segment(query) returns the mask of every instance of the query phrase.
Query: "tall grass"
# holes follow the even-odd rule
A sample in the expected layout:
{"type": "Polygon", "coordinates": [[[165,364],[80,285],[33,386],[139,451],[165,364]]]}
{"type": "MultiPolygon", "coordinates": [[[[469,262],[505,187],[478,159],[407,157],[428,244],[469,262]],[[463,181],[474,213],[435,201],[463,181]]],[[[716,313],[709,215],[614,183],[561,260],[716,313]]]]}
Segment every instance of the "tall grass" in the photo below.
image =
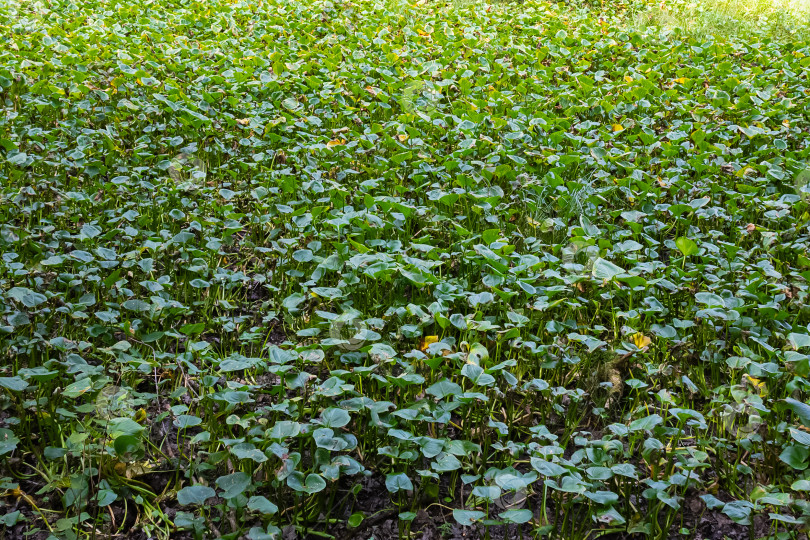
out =
{"type": "Polygon", "coordinates": [[[698,37],[707,37],[768,38],[784,42],[810,40],[810,0],[666,0],[659,2],[650,2],[635,14],[635,24],[640,30],[656,28],[666,32],[672,31],[676,28],[698,37]]]}

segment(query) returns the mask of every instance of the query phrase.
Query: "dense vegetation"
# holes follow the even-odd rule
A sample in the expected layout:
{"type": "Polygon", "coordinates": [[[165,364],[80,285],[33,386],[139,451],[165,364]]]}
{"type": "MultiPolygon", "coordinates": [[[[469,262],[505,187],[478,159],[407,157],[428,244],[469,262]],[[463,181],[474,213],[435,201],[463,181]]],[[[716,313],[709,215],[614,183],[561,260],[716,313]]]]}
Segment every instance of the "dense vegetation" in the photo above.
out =
{"type": "Polygon", "coordinates": [[[633,12],[635,26],[642,31],[653,27],[664,32],[676,30],[689,34],[697,39],[707,39],[712,36],[731,37],[747,41],[765,38],[785,42],[797,41],[810,39],[810,0],[668,0],[655,3],[651,1],[632,2],[630,7],[633,12]]]}
{"type": "Polygon", "coordinates": [[[305,538],[584,537],[635,535],[662,538],[799,537],[810,523],[810,358],[808,153],[810,44],[793,40],[715,38],[683,32],[639,32],[627,10],[529,1],[523,3],[360,1],[0,1],[0,354],[0,524],[8,538],[149,537],[305,538]]]}

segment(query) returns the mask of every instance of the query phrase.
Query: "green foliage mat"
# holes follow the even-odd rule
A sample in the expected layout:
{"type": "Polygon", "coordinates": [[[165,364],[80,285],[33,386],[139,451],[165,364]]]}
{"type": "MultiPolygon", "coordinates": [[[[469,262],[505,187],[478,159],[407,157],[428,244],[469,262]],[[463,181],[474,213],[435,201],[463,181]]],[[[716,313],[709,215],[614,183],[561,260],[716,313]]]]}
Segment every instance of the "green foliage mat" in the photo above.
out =
{"type": "Polygon", "coordinates": [[[632,8],[635,12],[634,23],[637,28],[657,27],[664,31],[677,27],[698,39],[702,39],[712,35],[730,37],[741,40],[767,39],[788,43],[799,40],[807,40],[810,35],[810,2],[806,0],[671,0],[664,2],[654,2],[650,0],[631,1],[632,8]]]}
{"type": "Polygon", "coordinates": [[[705,537],[701,523],[723,523],[736,535],[798,535],[807,524],[810,454],[808,260],[808,44],[698,40],[671,34],[666,40],[633,32],[617,16],[544,3],[252,2],[89,1],[13,2],[0,1],[0,351],[3,357],[0,385],[0,524],[10,535],[39,530],[58,539],[112,535],[275,538],[284,526],[301,536],[369,537],[380,516],[393,515],[395,537],[429,528],[449,534],[577,538],[624,532],[660,537],[705,537]]]}

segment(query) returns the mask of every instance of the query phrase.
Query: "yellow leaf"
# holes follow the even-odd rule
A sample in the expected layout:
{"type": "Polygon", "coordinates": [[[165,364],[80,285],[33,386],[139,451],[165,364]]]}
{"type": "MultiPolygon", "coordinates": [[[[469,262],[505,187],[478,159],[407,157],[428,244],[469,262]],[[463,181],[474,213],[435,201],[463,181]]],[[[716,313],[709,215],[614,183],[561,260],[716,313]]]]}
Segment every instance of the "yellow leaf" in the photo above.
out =
{"type": "Polygon", "coordinates": [[[620,124],[614,124],[613,127],[613,131],[616,132],[620,132],[624,130],[625,128],[620,124]]]}
{"type": "Polygon", "coordinates": [[[747,374],[743,375],[751,385],[754,388],[758,391],[760,396],[763,397],[767,395],[768,391],[766,384],[762,381],[747,374]]]}
{"type": "Polygon", "coordinates": [[[674,82],[681,84],[687,83],[688,79],[684,77],[679,77],[681,78],[674,79],[674,82]]]}
{"type": "Polygon", "coordinates": [[[625,76],[624,79],[627,83],[629,83],[633,82],[634,79],[630,76],[625,76]]]}
{"type": "Polygon", "coordinates": [[[327,148],[331,148],[336,146],[343,145],[346,143],[345,139],[335,139],[330,141],[326,144],[327,148]]]}
{"type": "Polygon", "coordinates": [[[652,341],[650,337],[646,336],[640,332],[633,335],[631,339],[635,346],[642,349],[650,345],[652,341]]]}
{"type": "Polygon", "coordinates": [[[431,336],[425,336],[422,341],[420,348],[423,352],[427,351],[428,347],[433,343],[439,342],[438,337],[439,336],[433,335],[431,336]]]}

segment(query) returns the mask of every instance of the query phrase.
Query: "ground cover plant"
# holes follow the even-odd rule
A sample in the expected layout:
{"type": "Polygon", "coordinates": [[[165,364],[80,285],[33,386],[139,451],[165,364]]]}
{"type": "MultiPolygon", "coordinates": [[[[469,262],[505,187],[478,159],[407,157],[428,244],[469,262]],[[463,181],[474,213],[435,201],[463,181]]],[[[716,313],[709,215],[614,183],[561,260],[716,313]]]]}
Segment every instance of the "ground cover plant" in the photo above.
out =
{"type": "Polygon", "coordinates": [[[810,36],[810,3],[806,0],[704,0],[700,1],[680,0],[672,0],[665,2],[632,2],[636,26],[641,29],[653,26],[665,31],[675,29],[689,33],[702,40],[709,36],[735,37],[744,40],[766,37],[783,42],[806,41],[810,36]]]}
{"type": "Polygon", "coordinates": [[[803,538],[810,514],[809,306],[808,108],[810,48],[806,42],[702,37],[687,33],[640,33],[619,8],[549,3],[260,1],[70,0],[22,2],[0,2],[0,299],[0,525],[6,538],[623,538],[803,538]]]}

